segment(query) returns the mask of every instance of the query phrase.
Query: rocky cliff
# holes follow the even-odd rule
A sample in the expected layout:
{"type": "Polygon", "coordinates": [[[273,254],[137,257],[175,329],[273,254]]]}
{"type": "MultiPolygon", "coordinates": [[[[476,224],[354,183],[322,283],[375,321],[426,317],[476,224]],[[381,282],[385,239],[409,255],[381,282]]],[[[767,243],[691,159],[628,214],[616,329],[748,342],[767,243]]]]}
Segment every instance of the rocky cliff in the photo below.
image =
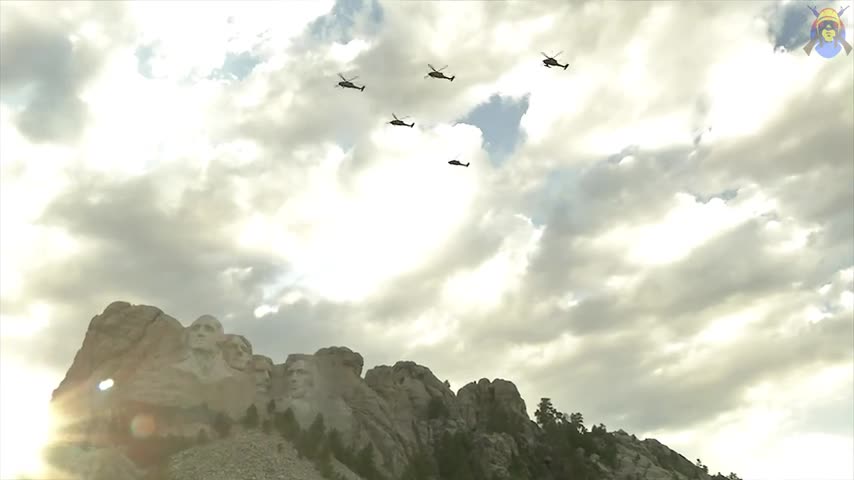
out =
{"type": "Polygon", "coordinates": [[[83,449],[87,452],[55,463],[73,473],[96,470],[81,457],[112,466],[112,479],[164,478],[169,479],[218,478],[244,472],[239,478],[350,479],[528,479],[712,479],[690,461],[654,440],[640,440],[621,432],[608,432],[602,427],[590,431],[557,412],[553,424],[539,426],[528,417],[526,405],[512,381],[498,379],[473,382],[454,392],[426,367],[408,361],[372,368],[363,374],[363,356],[345,347],[322,348],[313,354],[293,353],[281,362],[254,353],[249,339],[226,331],[214,316],[202,315],[187,326],[154,307],[115,302],[92,319],[81,347],[62,382],[53,393],[53,405],[67,418],[77,419],[63,429],[57,443],[65,450],[83,449]],[[335,468],[306,465],[305,451],[332,458],[335,468]],[[289,420],[303,433],[286,436],[289,420]]]}

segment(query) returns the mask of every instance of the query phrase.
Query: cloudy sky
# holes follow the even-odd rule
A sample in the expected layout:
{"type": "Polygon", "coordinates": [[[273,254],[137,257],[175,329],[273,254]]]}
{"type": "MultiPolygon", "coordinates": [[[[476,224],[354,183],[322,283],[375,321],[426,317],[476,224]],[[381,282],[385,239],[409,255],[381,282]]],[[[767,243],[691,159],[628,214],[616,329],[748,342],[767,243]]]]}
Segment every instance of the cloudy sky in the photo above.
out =
{"type": "Polygon", "coordinates": [[[854,474],[854,139],[854,56],[804,55],[811,15],[803,2],[385,2],[276,2],[0,3],[0,194],[2,341],[2,465],[8,469],[28,461],[46,426],[40,413],[79,348],[90,319],[115,299],[157,306],[186,324],[208,312],[251,340],[255,351],[282,363],[287,354],[344,344],[363,354],[367,367],[408,359],[426,365],[455,388],[483,377],[513,379],[533,412],[539,397],[551,397],[560,411],[584,413],[586,421],[657,439],[717,471],[734,471],[746,479],[850,479],[854,474]],[[337,72],[358,76],[366,91],[335,89],[337,72]],[[544,69],[540,52],[560,52],[569,69],[544,69]],[[457,77],[453,82],[424,78],[428,62],[457,77]],[[392,113],[411,116],[412,129],[387,125],[392,113]],[[470,168],[447,165],[456,156],[470,168]]]}

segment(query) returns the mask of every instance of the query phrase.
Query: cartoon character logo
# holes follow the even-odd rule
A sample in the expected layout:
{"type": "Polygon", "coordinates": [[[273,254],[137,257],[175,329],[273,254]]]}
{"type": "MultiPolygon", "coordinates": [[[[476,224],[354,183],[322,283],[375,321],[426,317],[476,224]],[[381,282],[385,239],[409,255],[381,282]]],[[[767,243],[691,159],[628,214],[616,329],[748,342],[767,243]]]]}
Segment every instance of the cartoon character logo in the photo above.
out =
{"type": "Polygon", "coordinates": [[[848,7],[846,6],[837,12],[830,8],[825,8],[819,11],[814,7],[807,7],[812,11],[816,18],[811,25],[810,35],[811,39],[804,48],[808,56],[814,48],[822,56],[826,58],[833,58],[844,48],[847,55],[851,53],[852,47],[847,41],[845,37],[846,33],[845,27],[841,19],[842,14],[848,7]]]}

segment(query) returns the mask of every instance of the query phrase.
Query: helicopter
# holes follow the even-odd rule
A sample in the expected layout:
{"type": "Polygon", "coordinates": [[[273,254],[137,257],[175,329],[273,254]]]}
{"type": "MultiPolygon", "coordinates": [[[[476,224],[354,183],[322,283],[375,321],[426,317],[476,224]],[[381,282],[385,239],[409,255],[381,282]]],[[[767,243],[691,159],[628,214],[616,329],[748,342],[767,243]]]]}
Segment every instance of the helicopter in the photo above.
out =
{"type": "Polygon", "coordinates": [[[358,87],[351,82],[359,77],[357,76],[350,79],[346,79],[340,72],[338,75],[342,80],[335,85],[336,89],[338,87],[346,88],[357,89],[364,92],[365,86],[358,87]]]}
{"type": "Polygon", "coordinates": [[[433,77],[433,78],[446,79],[450,81],[454,80],[455,76],[449,77],[440,72],[446,68],[447,68],[447,65],[437,70],[432,65],[428,64],[428,66],[432,71],[427,74],[424,78],[433,77]]]}
{"type": "MultiPolygon", "coordinates": [[[[392,114],[395,120],[388,122],[389,124],[399,126],[403,126],[414,127],[414,122],[410,124],[407,124],[400,119],[393,113],[392,114]]],[[[404,119],[409,117],[403,117],[404,119]]]]}
{"type": "Polygon", "coordinates": [[[453,165],[467,167],[470,165],[470,162],[468,162],[464,164],[457,160],[458,159],[453,159],[446,163],[453,165]]]}
{"type": "Polygon", "coordinates": [[[560,55],[562,51],[556,54],[552,57],[542,52],[541,53],[547,58],[543,62],[545,67],[550,68],[553,66],[562,67],[565,71],[569,64],[562,65],[557,62],[556,57],[560,55]]]}

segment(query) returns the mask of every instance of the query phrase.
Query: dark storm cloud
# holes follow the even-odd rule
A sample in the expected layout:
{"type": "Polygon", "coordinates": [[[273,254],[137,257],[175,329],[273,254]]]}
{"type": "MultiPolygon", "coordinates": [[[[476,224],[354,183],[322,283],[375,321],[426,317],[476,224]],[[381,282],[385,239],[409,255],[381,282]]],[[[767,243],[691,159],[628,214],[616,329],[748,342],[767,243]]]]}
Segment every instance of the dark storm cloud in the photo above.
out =
{"type": "Polygon", "coordinates": [[[67,7],[72,11],[72,21],[62,22],[43,10],[46,4],[11,4],[4,7],[4,15],[8,15],[6,26],[0,34],[0,83],[3,95],[19,95],[25,91],[26,105],[15,117],[16,127],[33,142],[64,142],[76,140],[85,129],[88,116],[87,106],[78,98],[82,88],[98,70],[106,53],[83,40],[73,45],[69,37],[86,19],[101,25],[113,44],[127,40],[129,29],[123,29],[124,6],[117,3],[104,4],[91,11],[92,5],[63,4],[56,1],[47,8],[67,7]]]}

